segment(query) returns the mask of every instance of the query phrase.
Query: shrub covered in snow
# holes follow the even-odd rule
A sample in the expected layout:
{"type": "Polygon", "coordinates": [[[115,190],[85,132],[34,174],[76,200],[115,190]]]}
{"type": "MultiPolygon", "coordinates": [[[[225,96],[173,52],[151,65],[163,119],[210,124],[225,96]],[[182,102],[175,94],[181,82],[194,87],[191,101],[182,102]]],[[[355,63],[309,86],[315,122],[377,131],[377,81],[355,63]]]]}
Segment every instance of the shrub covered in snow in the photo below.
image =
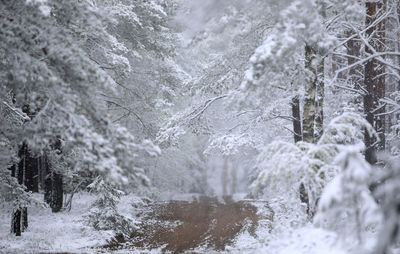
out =
{"type": "Polygon", "coordinates": [[[337,232],[345,239],[350,242],[358,242],[360,245],[365,239],[365,233],[368,229],[375,228],[379,225],[382,220],[380,210],[369,188],[371,178],[372,168],[365,160],[360,153],[358,147],[349,147],[339,154],[335,160],[340,168],[340,172],[328,185],[324,190],[319,202],[317,215],[315,219],[316,224],[337,232]]]}
{"type": "Polygon", "coordinates": [[[85,216],[87,224],[91,225],[97,230],[113,230],[124,235],[128,235],[132,229],[132,221],[119,213],[117,209],[117,205],[121,197],[125,193],[115,188],[110,184],[105,182],[102,178],[99,177],[91,184],[88,187],[91,191],[95,193],[99,196],[97,200],[92,204],[90,210],[86,216],[85,216]]]}

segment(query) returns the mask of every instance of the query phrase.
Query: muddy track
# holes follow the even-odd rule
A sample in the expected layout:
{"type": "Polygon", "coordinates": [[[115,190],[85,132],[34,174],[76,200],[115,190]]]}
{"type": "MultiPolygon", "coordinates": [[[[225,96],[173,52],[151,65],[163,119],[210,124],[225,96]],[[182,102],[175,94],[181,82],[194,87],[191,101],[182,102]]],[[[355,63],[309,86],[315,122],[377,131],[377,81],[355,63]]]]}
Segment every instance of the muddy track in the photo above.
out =
{"type": "Polygon", "coordinates": [[[256,231],[260,220],[273,222],[273,213],[266,202],[246,200],[235,202],[227,196],[224,200],[207,197],[200,197],[193,202],[183,201],[173,201],[153,203],[149,204],[139,216],[143,219],[137,230],[131,233],[130,238],[117,237],[110,241],[106,248],[113,249],[127,249],[131,248],[150,249],[160,248],[165,252],[182,253],[182,252],[194,250],[199,248],[220,251],[225,249],[225,246],[233,244],[235,238],[240,232],[248,231],[250,235],[256,237],[256,231]],[[260,213],[257,207],[262,207],[264,212],[260,213]]]}

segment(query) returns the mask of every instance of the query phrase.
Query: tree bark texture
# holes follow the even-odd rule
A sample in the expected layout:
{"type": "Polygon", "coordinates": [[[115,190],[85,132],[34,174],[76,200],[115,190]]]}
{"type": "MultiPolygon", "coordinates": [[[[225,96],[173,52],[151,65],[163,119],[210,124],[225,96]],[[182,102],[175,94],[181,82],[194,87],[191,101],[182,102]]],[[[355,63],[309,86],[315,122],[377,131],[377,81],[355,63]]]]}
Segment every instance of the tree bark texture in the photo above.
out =
{"type": "Polygon", "coordinates": [[[306,82],[304,107],[303,112],[303,140],[306,142],[313,143],[315,142],[314,135],[314,129],[316,109],[315,105],[316,91],[316,74],[315,76],[316,71],[313,66],[313,62],[315,58],[315,50],[310,46],[306,45],[305,50],[305,65],[306,69],[309,73],[306,82]]]}
{"type": "Polygon", "coordinates": [[[311,143],[316,143],[321,136],[323,131],[323,112],[324,90],[324,61],[317,58],[317,51],[312,47],[306,44],[305,49],[305,67],[308,72],[307,76],[305,92],[306,93],[305,97],[303,113],[303,141],[311,143]]]}
{"type": "Polygon", "coordinates": [[[324,61],[322,60],[318,63],[316,77],[316,91],[317,89],[316,98],[316,110],[317,110],[315,118],[315,143],[319,140],[323,133],[323,126],[324,114],[323,110],[324,98],[325,89],[324,85],[324,61]]]}
{"type": "Polygon", "coordinates": [[[15,209],[17,210],[13,211],[12,218],[11,227],[12,225],[11,230],[12,231],[11,233],[15,234],[17,236],[21,236],[21,210],[19,209],[15,209]]]}
{"type": "MultiPolygon", "coordinates": [[[[377,161],[376,154],[376,150],[383,150],[385,147],[385,115],[378,115],[385,112],[385,107],[380,105],[379,100],[385,97],[385,66],[376,59],[371,59],[366,63],[364,71],[364,86],[367,92],[367,93],[364,97],[364,111],[367,120],[376,130],[380,139],[380,143],[376,143],[366,132],[365,137],[365,142],[367,149],[365,155],[366,160],[373,165],[377,161]]],[[[384,46],[385,30],[385,21],[383,21],[370,28],[366,31],[366,34],[369,39],[369,43],[377,53],[384,51],[385,45],[384,46]]],[[[366,26],[368,27],[378,19],[384,7],[384,2],[366,2],[366,8],[367,12],[366,19],[366,26]]],[[[372,55],[374,54],[373,50],[366,46],[365,51],[367,55],[372,55]]]]}
{"type": "Polygon", "coordinates": [[[292,98],[291,105],[292,110],[293,126],[294,138],[294,142],[296,143],[302,140],[302,131],[301,127],[300,110],[300,105],[299,96],[296,96],[292,98]]]}
{"type": "MultiPolygon", "coordinates": [[[[22,210],[20,206],[13,211],[12,216],[11,229],[11,233],[15,234],[17,236],[21,236],[21,228],[22,210]]],[[[17,167],[15,167],[15,176],[17,179],[19,184],[22,185],[24,181],[24,169],[25,165],[24,154],[26,147],[25,143],[20,149],[19,154],[20,161],[17,167]]]]}

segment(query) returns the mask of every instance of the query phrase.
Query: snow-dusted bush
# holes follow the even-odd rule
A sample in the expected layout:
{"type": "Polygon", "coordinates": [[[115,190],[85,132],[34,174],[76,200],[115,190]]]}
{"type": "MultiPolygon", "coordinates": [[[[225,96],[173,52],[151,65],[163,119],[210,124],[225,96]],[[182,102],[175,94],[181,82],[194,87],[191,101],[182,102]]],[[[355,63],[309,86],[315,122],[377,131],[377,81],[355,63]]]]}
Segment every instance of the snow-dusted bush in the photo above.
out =
{"type": "Polygon", "coordinates": [[[380,210],[369,188],[372,170],[370,165],[365,160],[360,153],[360,147],[355,146],[343,148],[343,151],[339,154],[335,160],[336,164],[340,166],[340,172],[328,185],[324,190],[318,205],[318,211],[315,220],[316,224],[337,232],[346,240],[350,242],[358,242],[360,245],[365,239],[364,234],[368,229],[375,228],[381,221],[381,217],[380,210]]]}
{"type": "Polygon", "coordinates": [[[101,177],[98,177],[93,183],[88,186],[90,190],[98,195],[98,199],[92,204],[89,212],[85,215],[86,223],[92,226],[97,230],[113,230],[118,233],[122,233],[124,235],[129,235],[132,229],[132,221],[119,213],[117,209],[117,205],[121,197],[125,193],[115,188],[110,184],[105,182],[101,177]]]}

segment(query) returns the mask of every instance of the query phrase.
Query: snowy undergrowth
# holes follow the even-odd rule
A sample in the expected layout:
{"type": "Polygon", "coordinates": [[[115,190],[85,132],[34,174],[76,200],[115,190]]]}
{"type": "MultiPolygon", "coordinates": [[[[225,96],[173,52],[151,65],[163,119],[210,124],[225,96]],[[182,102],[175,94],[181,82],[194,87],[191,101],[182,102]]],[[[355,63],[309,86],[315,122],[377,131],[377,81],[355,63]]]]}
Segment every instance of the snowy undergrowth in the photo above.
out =
{"type": "Polygon", "coordinates": [[[271,231],[266,232],[267,228],[260,225],[257,235],[257,239],[251,239],[250,235],[246,232],[238,237],[236,243],[230,250],[239,250],[251,253],[294,253],[298,254],[313,253],[374,253],[382,220],[381,213],[369,189],[368,184],[371,180],[371,166],[363,159],[358,146],[348,146],[336,157],[335,162],[340,169],[338,174],[323,191],[316,214],[311,222],[308,218],[305,206],[298,200],[289,197],[270,199],[270,205],[274,212],[274,219],[271,231]]]}
{"type": "MultiPolygon", "coordinates": [[[[268,227],[261,219],[256,233],[257,237],[255,238],[246,231],[241,234],[237,237],[234,245],[226,248],[226,252],[231,253],[252,253],[275,254],[328,254],[344,254],[351,253],[351,249],[346,247],[335,232],[320,228],[307,221],[307,215],[304,207],[298,207],[298,209],[294,209],[283,200],[276,199],[270,202],[270,206],[274,211],[274,220],[272,224],[272,228],[268,227]]],[[[260,213],[266,212],[260,207],[258,207],[260,213]]]]}
{"type": "MultiPolygon", "coordinates": [[[[99,252],[94,248],[105,244],[107,240],[114,236],[114,232],[111,230],[106,231],[96,230],[85,224],[83,216],[90,209],[90,205],[97,199],[97,196],[86,193],[78,193],[73,201],[71,212],[52,213],[50,208],[42,208],[36,207],[28,208],[29,220],[29,227],[26,232],[22,233],[22,237],[17,237],[10,234],[10,228],[11,214],[10,209],[7,204],[0,204],[0,253],[36,253],[46,251],[58,252],[89,253],[87,254],[99,252]]],[[[118,205],[118,210],[123,216],[132,217],[132,202],[136,197],[129,195],[122,197],[118,205]]],[[[40,194],[36,194],[38,199],[42,198],[40,194]]]]}

